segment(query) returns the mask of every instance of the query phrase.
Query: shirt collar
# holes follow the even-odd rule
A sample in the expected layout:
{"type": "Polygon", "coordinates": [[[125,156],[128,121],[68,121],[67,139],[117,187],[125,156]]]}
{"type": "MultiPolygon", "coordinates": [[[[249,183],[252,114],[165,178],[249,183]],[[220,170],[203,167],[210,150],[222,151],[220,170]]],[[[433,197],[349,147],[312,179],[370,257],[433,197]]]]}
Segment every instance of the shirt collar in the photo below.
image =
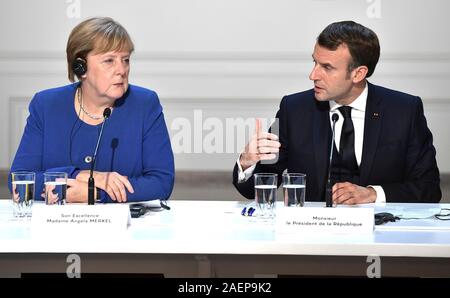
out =
{"type": "MultiPolygon", "coordinates": [[[[365,87],[363,91],[352,103],[347,106],[349,106],[356,110],[361,111],[365,113],[368,94],[368,85],[366,81],[365,87]]],[[[330,107],[330,111],[334,111],[338,109],[338,108],[342,106],[333,100],[330,100],[329,103],[330,107]]]]}

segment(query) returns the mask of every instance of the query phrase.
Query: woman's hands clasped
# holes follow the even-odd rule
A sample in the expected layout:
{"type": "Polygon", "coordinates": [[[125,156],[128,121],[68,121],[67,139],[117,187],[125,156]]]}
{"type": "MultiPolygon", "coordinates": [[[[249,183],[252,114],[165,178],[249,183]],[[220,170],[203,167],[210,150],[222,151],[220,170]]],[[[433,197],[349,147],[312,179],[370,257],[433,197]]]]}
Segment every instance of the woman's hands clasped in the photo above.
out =
{"type": "MultiPolygon", "coordinates": [[[[120,202],[127,202],[127,197],[126,190],[131,193],[134,193],[134,189],[129,181],[127,176],[123,176],[116,172],[102,172],[94,171],[93,176],[95,180],[95,186],[103,190],[110,196],[112,200],[120,202]]],[[[84,170],[86,171],[82,171],[77,175],[76,180],[87,183],[89,178],[89,170],[84,170]]]]}

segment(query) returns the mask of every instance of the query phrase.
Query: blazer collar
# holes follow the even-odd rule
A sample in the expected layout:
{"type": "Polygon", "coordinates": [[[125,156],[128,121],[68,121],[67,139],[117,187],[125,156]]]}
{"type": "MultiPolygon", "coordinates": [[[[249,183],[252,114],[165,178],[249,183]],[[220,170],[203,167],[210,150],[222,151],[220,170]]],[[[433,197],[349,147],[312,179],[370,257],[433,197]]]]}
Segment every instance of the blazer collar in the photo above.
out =
{"type": "Polygon", "coordinates": [[[360,167],[360,181],[361,185],[366,185],[373,165],[374,158],[378,144],[380,133],[383,116],[384,116],[382,104],[382,98],[377,94],[375,85],[368,83],[368,94],[365,117],[362,157],[360,167]]]}
{"type": "MultiPolygon", "coordinates": [[[[366,185],[371,171],[376,150],[378,144],[383,114],[382,105],[382,98],[376,93],[376,86],[368,82],[368,91],[366,107],[362,155],[360,169],[360,181],[361,185],[366,185]]],[[[330,107],[329,102],[320,102],[315,99],[316,111],[314,117],[313,137],[317,175],[317,180],[319,184],[319,189],[324,189],[327,176],[327,169],[331,139],[331,131],[329,115],[330,107]]],[[[320,194],[322,198],[323,193],[320,194]]]]}
{"type": "Polygon", "coordinates": [[[313,122],[313,128],[314,132],[313,134],[314,150],[316,165],[317,180],[318,184],[318,189],[322,191],[318,194],[320,198],[324,198],[324,192],[327,175],[327,168],[329,156],[329,149],[331,142],[330,138],[331,136],[331,130],[329,116],[330,106],[327,101],[323,102],[318,101],[314,98],[315,104],[315,110],[313,122]]]}
{"type": "MultiPolygon", "coordinates": [[[[368,82],[366,82],[366,84],[361,94],[350,104],[348,106],[352,107],[355,110],[357,110],[364,113],[366,110],[368,91],[368,82]]],[[[337,110],[338,108],[342,106],[342,105],[333,100],[330,100],[329,103],[330,107],[330,111],[333,112],[337,110]]]]}

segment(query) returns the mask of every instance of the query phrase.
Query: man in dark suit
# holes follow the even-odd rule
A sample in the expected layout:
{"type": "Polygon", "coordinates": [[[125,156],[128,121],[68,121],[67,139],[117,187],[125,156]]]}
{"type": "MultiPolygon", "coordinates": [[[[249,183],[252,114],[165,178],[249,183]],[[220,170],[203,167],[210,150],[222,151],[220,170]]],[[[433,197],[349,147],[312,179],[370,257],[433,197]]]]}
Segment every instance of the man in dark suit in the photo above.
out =
{"type": "Polygon", "coordinates": [[[240,193],[249,199],[254,199],[254,186],[253,173],[264,172],[278,173],[280,185],[282,171],[307,173],[306,201],[324,201],[329,166],[331,173],[333,204],[354,204],[376,202],[439,202],[441,198],[440,180],[431,133],[427,126],[421,98],[371,84],[366,79],[372,75],[379,58],[380,50],[377,36],[373,31],[352,21],[346,21],[331,24],[324,29],[317,39],[313,54],[314,66],[309,77],[314,83],[314,89],[286,96],[282,99],[277,116],[279,123],[279,136],[270,132],[261,132],[258,120],[255,134],[247,145],[234,168],[233,183],[240,193]],[[333,114],[339,114],[336,122],[334,152],[331,165],[329,159],[332,132],[333,114]]]}

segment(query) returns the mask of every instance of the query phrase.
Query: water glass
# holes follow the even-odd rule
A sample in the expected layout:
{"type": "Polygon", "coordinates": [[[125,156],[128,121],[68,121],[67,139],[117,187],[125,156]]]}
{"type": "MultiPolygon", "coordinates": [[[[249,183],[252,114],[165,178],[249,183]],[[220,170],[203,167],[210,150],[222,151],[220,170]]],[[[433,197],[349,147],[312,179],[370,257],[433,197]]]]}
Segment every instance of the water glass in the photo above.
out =
{"type": "Polygon", "coordinates": [[[298,173],[283,173],[283,186],[284,202],[284,206],[289,207],[295,206],[299,207],[303,207],[305,202],[306,184],[306,174],[298,173]]]}
{"type": "Polygon", "coordinates": [[[255,201],[257,208],[257,216],[263,218],[274,218],[275,214],[276,195],[277,187],[277,174],[271,173],[259,173],[254,175],[255,201]]]}
{"type": "Polygon", "coordinates": [[[67,179],[67,173],[61,172],[44,172],[45,196],[45,203],[48,205],[64,205],[66,201],[67,179]]]}
{"type": "Polygon", "coordinates": [[[14,217],[32,217],[32,208],[34,200],[35,186],[35,172],[11,172],[12,190],[12,195],[13,213],[14,217]]]}

